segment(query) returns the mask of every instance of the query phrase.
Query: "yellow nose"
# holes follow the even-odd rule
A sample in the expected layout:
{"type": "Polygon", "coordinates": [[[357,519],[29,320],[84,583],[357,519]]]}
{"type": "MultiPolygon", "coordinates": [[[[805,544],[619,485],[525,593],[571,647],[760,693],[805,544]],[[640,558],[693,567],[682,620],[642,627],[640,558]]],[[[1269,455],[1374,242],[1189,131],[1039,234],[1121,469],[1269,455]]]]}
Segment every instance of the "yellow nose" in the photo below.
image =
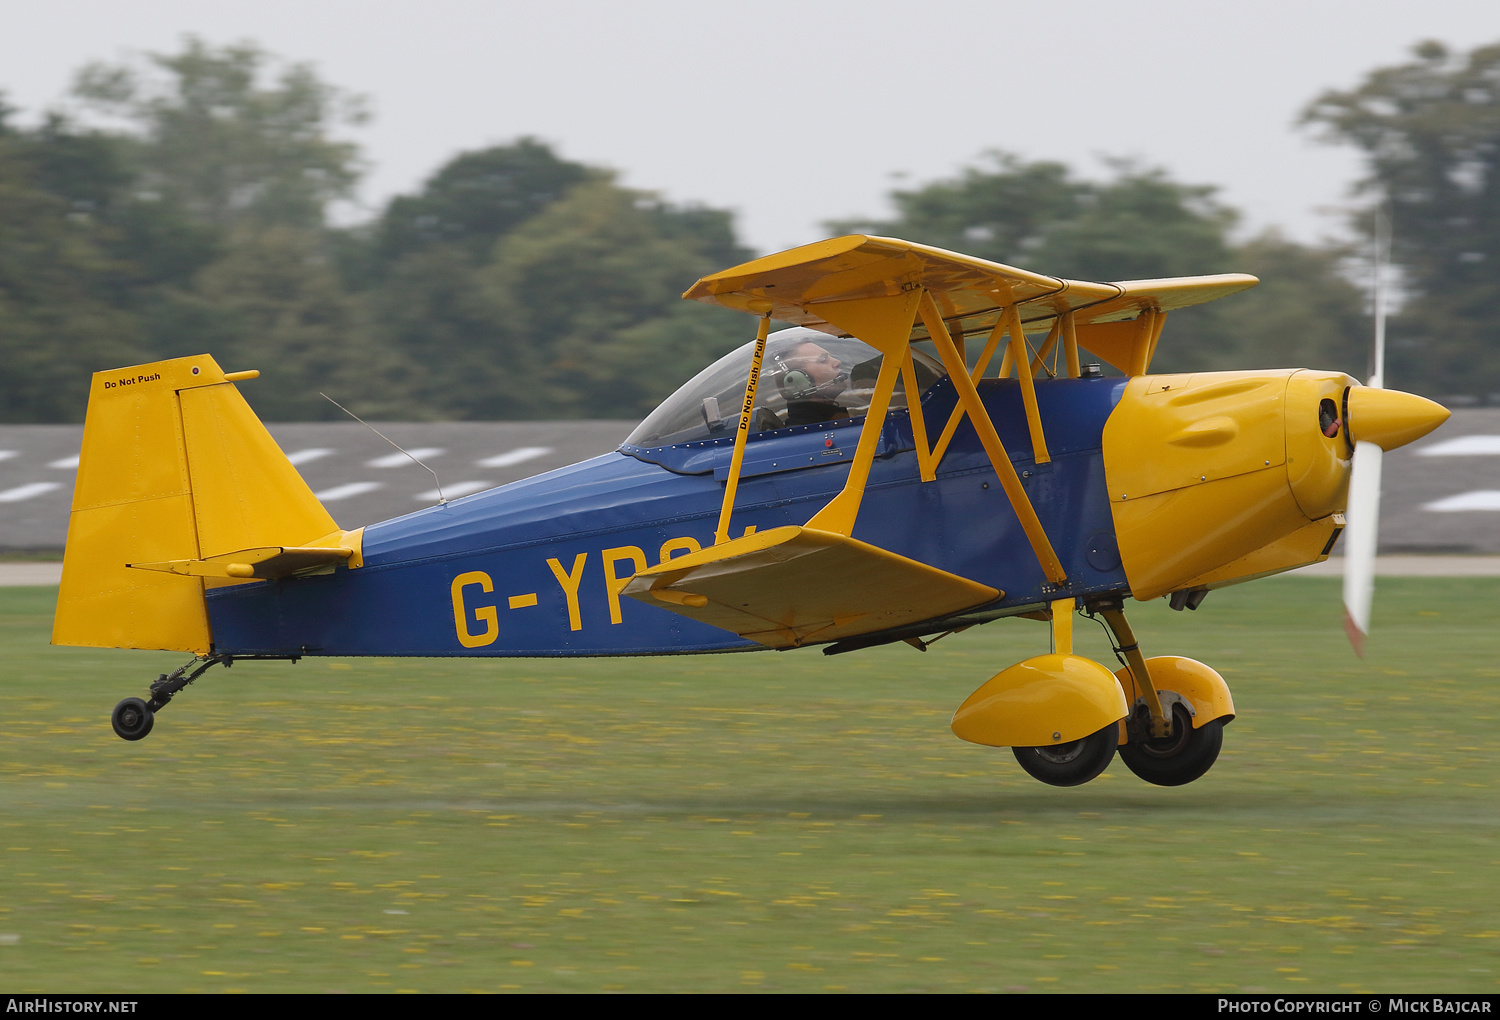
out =
{"type": "Polygon", "coordinates": [[[1372,442],[1387,451],[1400,447],[1426,435],[1450,418],[1450,411],[1438,403],[1423,397],[1400,391],[1354,386],[1348,393],[1348,427],[1351,440],[1372,442]]]}

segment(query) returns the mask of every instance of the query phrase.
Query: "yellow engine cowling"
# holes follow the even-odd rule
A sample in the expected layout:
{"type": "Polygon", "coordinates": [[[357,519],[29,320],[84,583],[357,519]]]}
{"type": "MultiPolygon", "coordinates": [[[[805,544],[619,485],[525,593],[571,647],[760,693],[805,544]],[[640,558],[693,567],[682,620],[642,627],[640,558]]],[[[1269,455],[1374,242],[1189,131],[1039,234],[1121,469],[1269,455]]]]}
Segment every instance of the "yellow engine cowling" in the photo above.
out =
{"type": "Polygon", "coordinates": [[[1183,589],[1218,587],[1325,559],[1343,525],[1352,445],[1364,431],[1396,446],[1420,437],[1445,420],[1449,412],[1429,400],[1396,391],[1370,391],[1342,373],[1299,370],[1134,377],[1103,431],[1104,465],[1122,563],[1135,598],[1145,600],[1183,589]]]}

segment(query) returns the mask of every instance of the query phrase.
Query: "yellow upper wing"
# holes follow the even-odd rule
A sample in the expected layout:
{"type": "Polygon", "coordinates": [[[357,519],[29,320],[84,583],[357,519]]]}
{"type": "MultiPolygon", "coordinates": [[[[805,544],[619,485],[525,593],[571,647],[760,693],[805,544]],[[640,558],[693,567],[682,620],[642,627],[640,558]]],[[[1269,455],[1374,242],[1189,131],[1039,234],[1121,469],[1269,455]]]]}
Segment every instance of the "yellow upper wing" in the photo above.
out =
{"type": "MultiPolygon", "coordinates": [[[[905,240],[849,234],[764,257],[699,279],[683,297],[761,314],[768,309],[774,318],[837,335],[846,333],[819,315],[820,303],[884,296],[921,288],[933,294],[948,329],[955,337],[993,330],[1005,307],[1016,304],[1027,332],[1049,331],[1058,315],[1071,311],[1081,345],[1124,371],[1143,363],[1138,348],[1149,347],[1152,337],[1134,323],[1144,310],[1165,312],[1220,298],[1254,286],[1259,280],[1245,273],[1112,283],[1094,283],[1052,277],[905,240]]],[[[928,338],[920,318],[912,329],[911,341],[928,338]]]]}

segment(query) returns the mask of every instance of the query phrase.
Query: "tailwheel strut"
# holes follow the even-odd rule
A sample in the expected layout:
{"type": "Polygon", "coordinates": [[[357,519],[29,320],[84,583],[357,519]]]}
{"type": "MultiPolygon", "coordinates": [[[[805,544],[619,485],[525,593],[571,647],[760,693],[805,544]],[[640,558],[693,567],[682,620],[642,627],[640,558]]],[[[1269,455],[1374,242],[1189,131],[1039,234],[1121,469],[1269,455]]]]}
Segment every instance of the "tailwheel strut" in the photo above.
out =
{"type": "Polygon", "coordinates": [[[197,656],[169,674],[161,674],[150,686],[148,700],[133,697],[124,699],[116,705],[111,714],[111,725],[117,735],[126,740],[133,741],[140,740],[150,733],[154,725],[154,715],[167,705],[177,693],[196,680],[212,666],[222,663],[227,667],[232,664],[233,657],[227,654],[211,654],[207,656],[197,656]]]}

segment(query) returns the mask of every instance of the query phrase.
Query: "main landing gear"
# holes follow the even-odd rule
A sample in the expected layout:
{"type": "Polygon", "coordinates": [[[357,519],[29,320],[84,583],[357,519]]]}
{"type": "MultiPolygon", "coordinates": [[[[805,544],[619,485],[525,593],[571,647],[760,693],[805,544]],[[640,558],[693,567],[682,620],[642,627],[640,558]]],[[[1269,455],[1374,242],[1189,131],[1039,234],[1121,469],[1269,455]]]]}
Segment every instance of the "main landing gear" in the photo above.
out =
{"type": "Polygon", "coordinates": [[[1091,602],[1084,611],[1106,623],[1127,666],[1114,673],[1095,661],[1072,654],[1072,621],[1076,600],[1068,598],[1055,601],[1044,618],[1052,622],[1054,652],[1028,659],[1001,672],[972,694],[954,715],[952,729],[960,738],[992,746],[1010,746],[1021,768],[1036,779],[1054,786],[1076,786],[1091,781],[1106,769],[1117,753],[1136,776],[1158,786],[1180,786],[1202,777],[1214,763],[1222,746],[1223,726],[1234,717],[1233,701],[1220,674],[1196,660],[1171,655],[1144,659],[1118,600],[1091,602]]]}
{"type": "Polygon", "coordinates": [[[1181,786],[1200,778],[1214,765],[1222,747],[1224,725],[1234,718],[1234,707],[1228,687],[1217,672],[1198,661],[1173,655],[1144,659],[1119,602],[1106,602],[1088,608],[1104,619],[1128,665],[1115,674],[1132,707],[1119,748],[1120,758],[1137,777],[1158,786],[1181,786]]]}
{"type": "Polygon", "coordinates": [[[1192,782],[1206,773],[1216,760],[1222,747],[1224,718],[1213,719],[1195,728],[1188,708],[1180,702],[1172,706],[1173,724],[1171,735],[1159,738],[1153,737],[1146,732],[1144,713],[1127,730],[1133,733],[1132,738],[1119,747],[1119,755],[1131,772],[1147,782],[1161,786],[1179,786],[1192,782]]]}

